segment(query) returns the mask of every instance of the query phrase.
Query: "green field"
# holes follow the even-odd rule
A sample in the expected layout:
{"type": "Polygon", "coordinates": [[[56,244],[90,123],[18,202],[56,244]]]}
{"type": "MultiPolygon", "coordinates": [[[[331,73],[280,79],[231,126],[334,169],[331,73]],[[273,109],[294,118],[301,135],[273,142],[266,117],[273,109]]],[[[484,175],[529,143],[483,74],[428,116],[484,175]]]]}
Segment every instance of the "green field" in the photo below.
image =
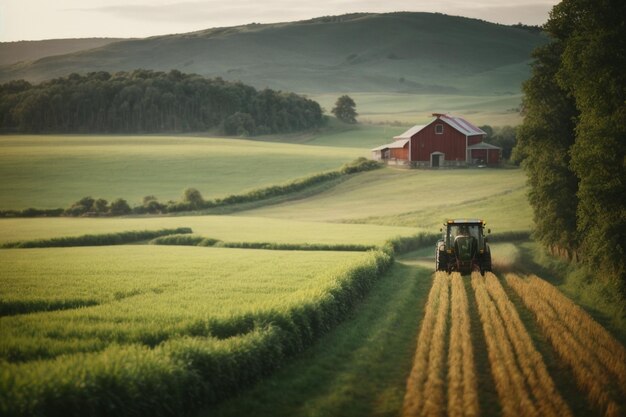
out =
{"type": "MultiPolygon", "coordinates": [[[[372,93],[355,91],[347,93],[355,100],[359,121],[370,124],[379,125],[383,131],[392,131],[399,130],[398,134],[405,131],[406,127],[390,127],[390,125],[412,126],[418,124],[424,124],[432,120],[431,114],[436,112],[453,114],[462,116],[477,126],[484,125],[498,126],[509,125],[515,126],[521,123],[522,118],[519,110],[521,103],[522,95],[517,92],[509,94],[419,94],[386,92],[372,93]]],[[[337,98],[336,94],[312,94],[311,98],[319,102],[322,107],[328,110],[332,109],[337,98]]],[[[378,146],[372,143],[372,147],[378,146]]],[[[395,135],[391,134],[389,139],[395,135]]]]}
{"type": "Polygon", "coordinates": [[[141,136],[0,136],[0,209],[47,208],[67,207],[82,197],[89,196],[110,200],[121,197],[133,204],[139,204],[144,196],[154,195],[162,201],[179,199],[185,187],[195,187],[207,198],[214,198],[287,181],[337,167],[367,153],[361,149],[296,145],[214,138],[141,136]]]}
{"type": "Polygon", "coordinates": [[[164,228],[190,227],[195,234],[228,242],[270,242],[285,243],[352,244],[379,245],[388,239],[398,235],[408,236],[415,233],[417,229],[410,227],[384,226],[364,224],[342,224],[241,216],[175,216],[169,217],[88,218],[44,218],[0,219],[0,243],[80,235],[113,233],[131,230],[156,230],[164,228]]]}
{"type": "Polygon", "coordinates": [[[3,336],[0,346],[0,358],[11,361],[51,357],[64,353],[99,350],[111,344],[153,343],[193,334],[193,327],[209,319],[216,320],[262,311],[287,308],[314,298],[336,279],[337,271],[363,260],[367,255],[361,253],[253,251],[216,248],[188,248],[145,245],[141,246],[115,246],[99,248],[60,248],[0,251],[0,261],[3,265],[0,277],[0,309],[4,314],[37,312],[0,318],[3,336]]]}
{"type": "Polygon", "coordinates": [[[484,218],[495,232],[529,230],[531,223],[531,211],[525,197],[525,174],[519,169],[506,170],[478,169],[444,170],[433,171],[386,168],[381,170],[365,173],[341,183],[332,189],[304,200],[285,203],[246,211],[241,215],[319,221],[366,223],[414,227],[432,231],[438,230],[440,224],[444,219],[452,217],[471,217],[484,218]]]}

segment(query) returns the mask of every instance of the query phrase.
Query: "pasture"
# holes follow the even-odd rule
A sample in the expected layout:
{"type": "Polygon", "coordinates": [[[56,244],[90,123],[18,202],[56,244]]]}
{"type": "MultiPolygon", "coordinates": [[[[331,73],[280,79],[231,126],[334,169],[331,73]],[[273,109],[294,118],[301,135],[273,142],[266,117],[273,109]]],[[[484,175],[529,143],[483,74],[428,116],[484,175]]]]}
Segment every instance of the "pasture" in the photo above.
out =
{"type": "Polygon", "coordinates": [[[49,208],[65,207],[85,196],[110,200],[121,197],[133,204],[139,204],[144,196],[153,195],[163,201],[179,199],[184,189],[190,187],[197,188],[205,198],[214,198],[287,181],[337,167],[367,153],[361,149],[296,145],[229,139],[198,137],[138,136],[73,136],[0,136],[0,209],[49,208]]]}
{"type": "Polygon", "coordinates": [[[331,189],[306,199],[246,211],[244,215],[288,219],[297,219],[322,222],[344,222],[416,227],[433,232],[439,229],[440,224],[445,218],[458,216],[484,218],[495,232],[529,230],[531,223],[531,210],[525,198],[525,176],[521,170],[468,169],[432,171],[386,168],[381,170],[362,174],[339,184],[331,189]]]}

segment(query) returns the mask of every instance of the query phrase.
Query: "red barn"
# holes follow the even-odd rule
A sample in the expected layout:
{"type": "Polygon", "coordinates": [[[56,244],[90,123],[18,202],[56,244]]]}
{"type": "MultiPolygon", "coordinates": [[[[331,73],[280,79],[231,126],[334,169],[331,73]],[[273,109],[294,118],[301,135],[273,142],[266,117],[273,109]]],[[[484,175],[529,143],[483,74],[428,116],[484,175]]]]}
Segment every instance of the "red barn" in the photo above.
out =
{"type": "Polygon", "coordinates": [[[486,133],[463,118],[446,114],[434,113],[434,119],[428,124],[415,126],[402,134],[393,138],[395,142],[372,149],[374,159],[381,160],[391,164],[404,165],[419,167],[436,167],[478,165],[496,165],[500,163],[501,148],[487,143],[483,142],[486,133]]]}

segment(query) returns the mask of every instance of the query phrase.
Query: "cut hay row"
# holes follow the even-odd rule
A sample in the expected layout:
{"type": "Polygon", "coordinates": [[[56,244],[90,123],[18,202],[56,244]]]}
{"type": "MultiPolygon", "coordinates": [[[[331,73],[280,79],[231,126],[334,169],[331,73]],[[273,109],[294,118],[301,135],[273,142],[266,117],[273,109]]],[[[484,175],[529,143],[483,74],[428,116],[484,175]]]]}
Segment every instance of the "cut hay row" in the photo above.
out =
{"type": "Polygon", "coordinates": [[[452,417],[479,416],[478,394],[471,335],[469,310],[467,296],[462,278],[459,273],[453,273],[450,280],[451,284],[451,318],[450,341],[448,356],[448,415],[452,417]]]}
{"type": "MultiPolygon", "coordinates": [[[[497,306],[498,300],[494,300],[487,289],[486,279],[476,272],[472,274],[471,282],[475,292],[478,309],[488,350],[488,355],[494,380],[502,408],[502,415],[507,416],[540,416],[540,407],[534,400],[528,388],[526,378],[516,357],[515,348],[510,339],[507,328],[511,327],[506,318],[502,316],[497,306]]],[[[501,293],[496,297],[501,298],[505,294],[501,293]]]]}
{"type": "Polygon", "coordinates": [[[514,305],[509,299],[496,276],[491,273],[486,273],[485,280],[487,291],[496,305],[501,318],[506,325],[506,332],[515,352],[517,361],[524,376],[540,415],[545,416],[572,416],[571,411],[557,390],[540,353],[535,348],[531,338],[523,324],[514,305]]]}
{"type": "Polygon", "coordinates": [[[623,348],[604,330],[599,328],[587,314],[581,311],[569,300],[548,284],[536,277],[526,280],[514,274],[507,274],[506,278],[507,282],[521,298],[524,303],[534,314],[539,325],[562,360],[570,366],[579,387],[586,393],[589,400],[599,408],[607,416],[621,416],[624,410],[618,405],[622,397],[624,374],[620,363],[615,362],[623,353],[623,348]],[[614,349],[615,360],[608,360],[606,352],[614,349]]]}
{"type": "Polygon", "coordinates": [[[469,311],[467,296],[461,276],[457,272],[450,276],[443,272],[437,272],[430,292],[422,325],[418,338],[417,348],[404,402],[403,416],[478,416],[479,412],[477,384],[471,338],[469,311]],[[448,326],[448,319],[452,323],[448,326]]]}
{"type": "Polygon", "coordinates": [[[445,410],[443,371],[445,354],[446,332],[449,302],[449,279],[447,274],[443,272],[436,272],[434,282],[429,294],[422,326],[419,335],[413,367],[407,383],[407,391],[404,399],[403,416],[443,415],[445,410]]]}

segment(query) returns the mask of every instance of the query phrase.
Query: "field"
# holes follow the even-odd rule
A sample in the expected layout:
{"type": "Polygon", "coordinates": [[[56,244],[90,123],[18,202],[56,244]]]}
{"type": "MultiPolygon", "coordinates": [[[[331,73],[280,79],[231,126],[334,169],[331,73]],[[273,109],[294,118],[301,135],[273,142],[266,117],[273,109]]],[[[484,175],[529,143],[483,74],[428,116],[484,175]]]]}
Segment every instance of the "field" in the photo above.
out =
{"type": "MultiPolygon", "coordinates": [[[[0,243],[190,227],[194,235],[248,248],[150,245],[143,241],[114,246],[0,250],[0,415],[136,415],[261,416],[367,415],[580,416],[623,416],[626,387],[625,353],[619,328],[608,326],[617,339],[601,324],[609,323],[605,312],[592,310],[593,317],[558,290],[559,280],[529,256],[531,242],[505,239],[527,236],[532,225],[523,172],[517,169],[413,170],[386,168],[355,174],[315,192],[268,205],[262,202],[227,215],[132,216],[105,218],[0,218],[0,243]],[[493,231],[494,274],[466,276],[432,272],[434,235],[445,217],[483,217],[493,231]],[[349,245],[354,251],[318,250],[335,245],[349,245]],[[259,243],[273,249],[285,245],[297,250],[258,250],[259,243]]],[[[337,167],[367,152],[374,140],[396,134],[399,127],[361,125],[353,129],[334,125],[316,133],[248,140],[190,137],[3,137],[5,174],[23,190],[3,180],[3,208],[66,206],[81,196],[121,197],[136,202],[149,193],[162,199],[177,198],[184,187],[195,186],[208,198],[284,182],[337,167]],[[251,149],[245,170],[233,159],[242,146],[251,149]],[[122,181],[125,172],[134,173],[138,181],[122,181]]]]}
{"type": "Polygon", "coordinates": [[[367,153],[363,149],[312,147],[226,139],[185,137],[136,136],[1,136],[0,144],[0,209],[47,208],[65,207],[85,196],[110,200],[121,197],[137,205],[145,195],[154,195],[162,201],[179,199],[185,187],[195,187],[207,198],[214,198],[287,181],[337,167],[367,153]]]}

